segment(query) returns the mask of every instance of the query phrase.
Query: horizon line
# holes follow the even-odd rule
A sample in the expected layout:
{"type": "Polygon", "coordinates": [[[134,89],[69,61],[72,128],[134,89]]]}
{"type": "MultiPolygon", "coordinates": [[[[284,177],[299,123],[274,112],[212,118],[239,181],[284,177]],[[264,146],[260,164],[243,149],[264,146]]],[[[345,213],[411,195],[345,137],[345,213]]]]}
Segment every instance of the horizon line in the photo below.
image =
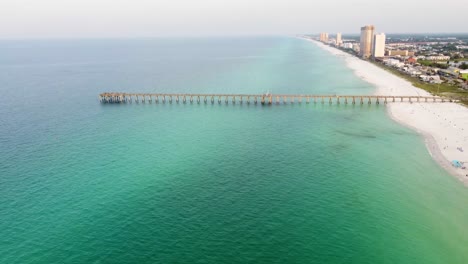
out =
{"type": "MultiPolygon", "coordinates": [[[[259,34],[242,34],[220,35],[212,35],[208,34],[204,35],[172,35],[150,36],[55,36],[33,37],[0,37],[0,41],[17,40],[85,40],[110,39],[162,39],[177,38],[181,39],[186,38],[222,38],[245,37],[292,37],[302,35],[307,36],[314,35],[318,35],[321,33],[301,33],[279,34],[257,33],[259,34]]],[[[425,32],[381,32],[387,35],[412,35],[449,35],[453,34],[462,35],[467,35],[468,37],[468,32],[431,32],[433,33],[425,32]]],[[[355,35],[359,37],[360,33],[333,32],[326,32],[332,35],[336,35],[336,33],[340,33],[343,35],[355,35]]]]}

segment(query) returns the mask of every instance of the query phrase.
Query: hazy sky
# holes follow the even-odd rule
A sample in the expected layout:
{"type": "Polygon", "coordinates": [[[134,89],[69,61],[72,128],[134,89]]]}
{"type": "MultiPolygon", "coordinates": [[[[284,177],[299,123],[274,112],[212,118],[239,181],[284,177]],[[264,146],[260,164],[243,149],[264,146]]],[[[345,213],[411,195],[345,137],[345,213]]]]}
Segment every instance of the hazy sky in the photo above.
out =
{"type": "Polygon", "coordinates": [[[467,32],[468,18],[466,0],[344,0],[201,0],[0,0],[0,38],[101,37],[138,37],[220,35],[288,34],[316,33],[321,31],[330,32],[358,33],[361,25],[374,24],[379,32],[393,33],[420,32],[467,32]]]}

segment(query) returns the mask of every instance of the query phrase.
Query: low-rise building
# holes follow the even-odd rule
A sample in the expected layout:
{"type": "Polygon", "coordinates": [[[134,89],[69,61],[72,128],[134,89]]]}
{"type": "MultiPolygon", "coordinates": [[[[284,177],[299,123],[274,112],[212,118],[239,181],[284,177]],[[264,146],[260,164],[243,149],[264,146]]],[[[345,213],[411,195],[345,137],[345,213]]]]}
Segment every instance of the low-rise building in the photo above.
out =
{"type": "Polygon", "coordinates": [[[408,63],[413,64],[417,63],[417,58],[413,57],[410,57],[407,61],[408,63]]]}
{"type": "Polygon", "coordinates": [[[445,61],[450,60],[450,56],[438,55],[436,56],[427,56],[426,55],[425,60],[436,61],[445,61]]]}
{"type": "Polygon", "coordinates": [[[343,48],[348,49],[353,49],[353,44],[351,43],[344,43],[342,46],[343,48]]]}
{"type": "Polygon", "coordinates": [[[407,50],[387,50],[387,56],[406,56],[404,57],[410,56],[414,56],[415,53],[413,52],[411,52],[407,50]]]}
{"type": "Polygon", "coordinates": [[[439,84],[442,83],[442,79],[441,81],[440,76],[436,75],[420,75],[419,77],[421,80],[426,82],[439,84]]]}
{"type": "Polygon", "coordinates": [[[403,68],[404,64],[404,62],[403,64],[400,60],[394,59],[385,59],[384,62],[387,66],[390,66],[398,68],[403,68]]]}
{"type": "Polygon", "coordinates": [[[358,43],[354,43],[352,47],[355,52],[359,53],[360,51],[360,45],[358,43]]]}
{"type": "Polygon", "coordinates": [[[414,76],[418,76],[422,75],[422,72],[417,69],[413,68],[414,67],[409,67],[409,69],[408,67],[406,71],[409,75],[414,76]]]}

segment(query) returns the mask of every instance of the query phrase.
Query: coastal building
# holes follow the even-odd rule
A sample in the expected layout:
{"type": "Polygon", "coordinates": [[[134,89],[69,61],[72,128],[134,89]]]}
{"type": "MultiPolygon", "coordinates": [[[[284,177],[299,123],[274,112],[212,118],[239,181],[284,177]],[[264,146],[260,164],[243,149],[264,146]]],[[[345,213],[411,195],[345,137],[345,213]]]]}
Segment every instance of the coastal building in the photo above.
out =
{"type": "Polygon", "coordinates": [[[337,46],[341,46],[343,44],[342,39],[342,35],[341,33],[337,33],[336,38],[336,44],[337,46]]]}
{"type": "Polygon", "coordinates": [[[410,56],[414,56],[415,53],[413,52],[411,52],[407,50],[387,50],[387,56],[403,56],[405,57],[410,56]]]}
{"type": "Polygon", "coordinates": [[[386,37],[384,33],[380,33],[382,34],[378,34],[374,35],[373,46],[372,52],[372,56],[375,58],[384,57],[385,53],[385,41],[386,37]]]}
{"type": "Polygon", "coordinates": [[[373,39],[375,27],[372,25],[366,25],[368,26],[361,27],[360,46],[359,56],[363,58],[368,58],[372,55],[373,39]]]}
{"type": "Polygon", "coordinates": [[[422,75],[422,72],[419,70],[415,68],[411,67],[409,67],[409,69],[408,67],[406,71],[409,75],[414,76],[418,76],[422,75]]]}
{"type": "Polygon", "coordinates": [[[435,61],[445,61],[450,60],[450,56],[447,56],[439,55],[437,56],[426,56],[425,58],[426,60],[435,61]]]}
{"type": "Polygon", "coordinates": [[[386,59],[385,61],[384,59],[384,64],[388,66],[391,66],[397,68],[403,68],[405,64],[396,59],[386,59]]]}
{"type": "Polygon", "coordinates": [[[421,75],[419,76],[420,80],[421,80],[425,82],[433,83],[438,84],[442,83],[442,79],[441,81],[440,76],[436,75],[421,75]]]}
{"type": "Polygon", "coordinates": [[[359,54],[360,52],[360,45],[357,43],[353,43],[352,45],[352,49],[359,54]]]}
{"type": "Polygon", "coordinates": [[[328,33],[320,33],[320,41],[326,43],[328,43],[328,33]]]}
{"type": "Polygon", "coordinates": [[[343,48],[348,49],[353,49],[353,44],[351,43],[344,43],[342,46],[343,48]]]}
{"type": "Polygon", "coordinates": [[[410,57],[407,61],[408,63],[413,64],[417,63],[417,58],[413,57],[410,57]]]}

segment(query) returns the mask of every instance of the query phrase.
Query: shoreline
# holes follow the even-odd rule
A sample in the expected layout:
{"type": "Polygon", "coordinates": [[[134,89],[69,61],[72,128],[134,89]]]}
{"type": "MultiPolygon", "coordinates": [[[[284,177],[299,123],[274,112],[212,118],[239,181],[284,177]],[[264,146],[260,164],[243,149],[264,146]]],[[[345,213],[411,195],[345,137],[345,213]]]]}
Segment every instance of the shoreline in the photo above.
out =
{"type": "MultiPolygon", "coordinates": [[[[463,170],[452,166],[451,160],[458,160],[462,162],[468,167],[468,108],[455,103],[420,103],[396,102],[387,104],[387,113],[391,119],[398,123],[415,131],[423,137],[426,147],[434,161],[449,173],[455,177],[468,187],[468,169],[463,170]],[[460,146],[463,150],[463,152],[458,149],[460,146]]],[[[365,81],[373,85],[376,89],[374,94],[379,95],[403,95],[432,96],[428,92],[414,86],[409,82],[379,67],[340,50],[326,45],[314,40],[303,38],[306,40],[315,44],[324,50],[329,52],[334,55],[343,58],[349,68],[353,70],[354,74],[365,81]]]]}

